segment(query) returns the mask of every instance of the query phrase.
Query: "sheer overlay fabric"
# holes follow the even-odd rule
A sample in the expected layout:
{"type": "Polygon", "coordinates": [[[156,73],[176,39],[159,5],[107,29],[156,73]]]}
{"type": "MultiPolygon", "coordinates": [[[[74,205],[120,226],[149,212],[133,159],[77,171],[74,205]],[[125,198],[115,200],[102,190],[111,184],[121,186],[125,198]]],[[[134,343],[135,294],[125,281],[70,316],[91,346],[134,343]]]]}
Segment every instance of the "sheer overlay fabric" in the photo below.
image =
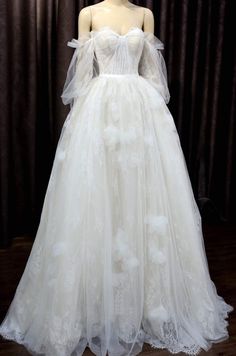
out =
{"type": "MultiPolygon", "coordinates": [[[[112,51],[107,51],[110,47],[111,43],[100,43],[98,48],[95,47],[96,36],[101,37],[104,31],[111,30],[107,27],[103,27],[100,31],[92,31],[90,36],[83,35],[77,39],[72,39],[72,41],[68,42],[68,46],[75,48],[74,54],[71,61],[61,97],[64,104],[72,104],[75,98],[77,98],[81,95],[86,95],[91,79],[99,75],[99,72],[119,74],[130,72],[131,73],[138,73],[143,77],[155,88],[161,93],[166,103],[169,103],[170,95],[167,82],[167,74],[165,62],[160,51],[164,49],[164,45],[154,34],[146,32],[142,32],[143,36],[143,40],[139,45],[139,52],[136,58],[130,58],[130,48],[122,42],[118,41],[112,51]],[[96,55],[96,50],[102,67],[99,71],[99,66],[96,55]]],[[[124,39],[134,31],[138,31],[131,37],[134,42],[136,37],[140,41],[140,36],[139,28],[132,28],[127,34],[123,36],[112,33],[122,39],[124,39]]]]}

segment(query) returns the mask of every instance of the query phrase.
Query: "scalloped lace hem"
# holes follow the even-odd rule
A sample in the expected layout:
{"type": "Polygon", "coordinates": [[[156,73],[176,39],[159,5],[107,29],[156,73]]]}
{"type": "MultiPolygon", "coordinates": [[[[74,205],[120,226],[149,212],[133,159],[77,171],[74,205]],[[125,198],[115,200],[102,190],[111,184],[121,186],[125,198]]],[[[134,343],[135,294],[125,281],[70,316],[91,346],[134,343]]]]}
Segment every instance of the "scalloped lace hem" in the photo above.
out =
{"type": "MultiPolygon", "coordinates": [[[[166,342],[151,338],[149,334],[147,333],[141,328],[138,334],[137,342],[142,345],[145,343],[150,345],[154,349],[164,349],[172,354],[176,354],[182,352],[188,355],[195,356],[199,354],[203,351],[207,351],[211,348],[213,343],[218,343],[228,339],[229,337],[228,333],[226,329],[228,324],[228,320],[223,320],[224,329],[225,333],[223,337],[213,340],[207,340],[207,346],[204,348],[194,343],[189,346],[184,345],[183,343],[174,339],[170,333],[167,341],[166,342]]],[[[33,345],[30,344],[24,340],[24,335],[21,333],[16,331],[12,332],[5,327],[0,327],[0,335],[4,338],[18,343],[19,344],[24,346],[31,354],[35,356],[40,355],[50,355],[45,348],[43,351],[42,348],[40,350],[36,350],[33,345]]],[[[72,353],[69,354],[63,353],[64,356],[69,355],[79,356],[83,354],[83,352],[78,352],[78,346],[82,347],[84,351],[87,346],[91,350],[89,343],[83,343],[84,338],[83,340],[80,340],[77,346],[72,353]]],[[[227,308],[224,309],[224,319],[228,318],[228,314],[234,310],[233,306],[227,305],[227,308]]],[[[140,353],[134,353],[133,354],[131,350],[127,355],[136,355],[140,353]]],[[[111,356],[113,355],[108,350],[108,355],[111,356]]],[[[101,355],[101,352],[98,354],[101,355]]],[[[56,356],[55,354],[52,356],[56,356]]]]}

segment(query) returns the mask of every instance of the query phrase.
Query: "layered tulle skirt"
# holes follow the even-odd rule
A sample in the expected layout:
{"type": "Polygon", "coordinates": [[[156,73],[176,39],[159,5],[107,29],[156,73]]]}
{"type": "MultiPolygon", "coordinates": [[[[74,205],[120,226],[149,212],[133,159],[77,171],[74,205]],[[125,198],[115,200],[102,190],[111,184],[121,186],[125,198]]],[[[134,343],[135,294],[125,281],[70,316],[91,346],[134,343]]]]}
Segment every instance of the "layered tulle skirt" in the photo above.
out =
{"type": "Polygon", "coordinates": [[[37,233],[26,267],[16,291],[13,301],[0,328],[0,334],[26,346],[31,353],[55,356],[81,355],[87,345],[97,355],[125,356],[140,353],[144,341],[158,348],[165,348],[174,353],[182,351],[193,356],[199,353],[201,348],[208,350],[214,342],[222,341],[228,338],[226,317],[233,308],[218,295],[214,284],[210,278],[203,240],[200,214],[194,198],[178,134],[172,117],[162,97],[145,79],[138,75],[104,75],[95,78],[90,82],[87,95],[80,97],[74,104],[65,121],[58,144],[37,233]]]}

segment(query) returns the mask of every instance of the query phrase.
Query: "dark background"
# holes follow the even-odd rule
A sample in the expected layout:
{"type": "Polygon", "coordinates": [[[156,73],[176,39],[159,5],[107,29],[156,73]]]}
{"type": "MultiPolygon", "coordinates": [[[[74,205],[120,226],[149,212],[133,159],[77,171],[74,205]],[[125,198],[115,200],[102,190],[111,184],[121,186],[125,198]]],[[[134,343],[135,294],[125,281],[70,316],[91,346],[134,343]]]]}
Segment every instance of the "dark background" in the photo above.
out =
{"type": "MultiPolygon", "coordinates": [[[[1,216],[0,227],[1,231],[0,246],[7,247],[15,236],[28,235],[35,236],[57,144],[63,123],[70,108],[62,104],[60,97],[73,50],[67,47],[67,41],[78,37],[77,27],[78,15],[81,8],[100,1],[52,0],[0,0],[0,168],[0,206],[1,216]]],[[[236,29],[235,0],[156,0],[154,1],[134,1],[134,3],[148,7],[153,11],[155,19],[155,33],[165,44],[164,56],[166,61],[171,99],[168,106],[174,118],[181,142],[192,183],[194,193],[204,221],[229,223],[233,222],[236,196],[235,144],[236,46],[235,34],[236,29]]]]}

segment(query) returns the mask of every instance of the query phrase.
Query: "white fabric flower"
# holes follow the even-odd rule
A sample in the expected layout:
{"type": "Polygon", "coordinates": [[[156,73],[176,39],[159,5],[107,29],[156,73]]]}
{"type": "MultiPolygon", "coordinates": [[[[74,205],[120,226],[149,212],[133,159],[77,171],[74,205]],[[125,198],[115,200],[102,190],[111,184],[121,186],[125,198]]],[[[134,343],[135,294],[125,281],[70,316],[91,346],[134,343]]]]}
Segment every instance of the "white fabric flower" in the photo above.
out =
{"type": "Polygon", "coordinates": [[[150,257],[151,262],[155,263],[164,264],[166,261],[166,257],[164,253],[161,250],[160,251],[153,240],[150,244],[149,242],[148,250],[149,254],[149,259],[150,257]]]}
{"type": "Polygon", "coordinates": [[[139,262],[137,258],[133,253],[129,245],[129,243],[127,235],[123,229],[122,228],[118,228],[115,239],[115,244],[113,249],[114,261],[121,261],[123,270],[128,270],[133,268],[139,265],[139,262]]]}
{"type": "Polygon", "coordinates": [[[161,304],[158,307],[151,310],[148,313],[149,318],[154,321],[154,320],[158,320],[163,322],[168,320],[169,318],[168,312],[167,311],[165,307],[161,304]]]}
{"type": "Polygon", "coordinates": [[[105,143],[108,146],[112,149],[114,149],[115,145],[119,142],[119,130],[113,125],[109,125],[104,129],[104,133],[103,135],[105,143]]]}
{"type": "Polygon", "coordinates": [[[128,260],[123,260],[123,265],[126,270],[129,269],[131,269],[138,266],[139,264],[139,262],[137,258],[133,256],[130,256],[126,259],[128,260]]]}
{"type": "Polygon", "coordinates": [[[167,234],[166,233],[168,221],[168,219],[166,216],[162,215],[149,215],[145,217],[145,223],[148,224],[150,234],[151,233],[157,233],[161,235],[167,234]]]}

